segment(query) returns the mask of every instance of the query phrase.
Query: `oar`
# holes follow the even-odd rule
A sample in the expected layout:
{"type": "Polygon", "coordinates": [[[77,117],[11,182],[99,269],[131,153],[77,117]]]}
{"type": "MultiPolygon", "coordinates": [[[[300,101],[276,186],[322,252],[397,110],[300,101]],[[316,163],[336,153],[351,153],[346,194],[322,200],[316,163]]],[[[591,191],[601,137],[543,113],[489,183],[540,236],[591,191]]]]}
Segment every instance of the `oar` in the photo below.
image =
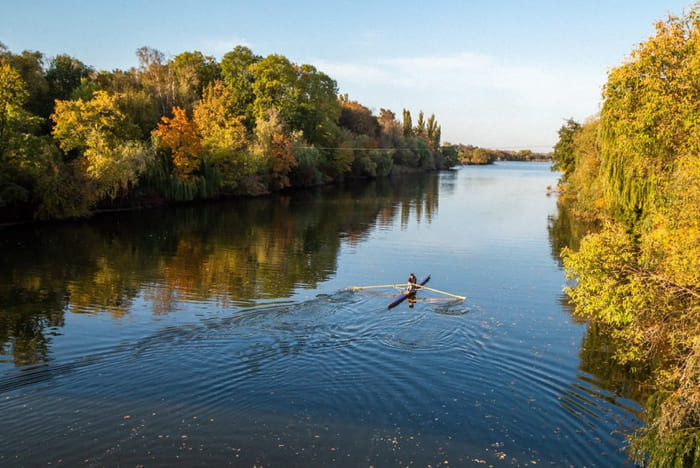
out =
{"type": "Polygon", "coordinates": [[[467,298],[465,297],[457,295],[456,295],[442,291],[425,286],[416,285],[417,288],[425,289],[431,291],[449,296],[457,299],[464,300],[467,298]]]}
{"type": "Polygon", "coordinates": [[[408,286],[408,283],[403,283],[399,284],[378,285],[364,286],[353,286],[352,288],[353,290],[364,289],[380,288],[399,287],[403,287],[408,286]]]}

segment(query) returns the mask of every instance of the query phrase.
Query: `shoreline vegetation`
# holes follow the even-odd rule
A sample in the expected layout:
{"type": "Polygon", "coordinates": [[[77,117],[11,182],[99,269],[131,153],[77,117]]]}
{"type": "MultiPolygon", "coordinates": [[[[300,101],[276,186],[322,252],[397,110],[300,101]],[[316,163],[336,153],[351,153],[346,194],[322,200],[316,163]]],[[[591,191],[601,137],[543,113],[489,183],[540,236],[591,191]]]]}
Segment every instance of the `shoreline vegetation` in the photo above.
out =
{"type": "Polygon", "coordinates": [[[514,161],[537,162],[552,161],[552,153],[536,153],[528,149],[516,151],[502,150],[478,147],[470,145],[461,145],[454,145],[457,151],[460,164],[465,165],[485,165],[494,163],[496,161],[514,161]]]}
{"type": "Polygon", "coordinates": [[[225,54],[220,62],[199,52],[186,52],[168,59],[160,52],[145,46],[137,51],[139,65],[128,70],[97,71],[70,56],[60,55],[48,60],[39,52],[26,51],[15,55],[0,43],[0,222],[81,218],[100,211],[166,205],[192,201],[262,195],[290,188],[304,188],[352,179],[385,177],[391,174],[448,169],[460,163],[455,147],[441,144],[441,128],[433,114],[426,118],[421,110],[414,126],[410,111],[404,109],[401,122],[391,110],[380,108],[379,115],[345,95],[339,95],[335,80],[310,65],[293,63],[281,55],[258,56],[242,45],[225,54]]]}
{"type": "Polygon", "coordinates": [[[697,83],[700,70],[700,2],[682,17],[671,16],[655,25],[657,33],[634,49],[625,63],[609,71],[600,113],[582,124],[570,119],[562,126],[554,149],[552,169],[562,171],[560,203],[569,207],[575,216],[597,223],[596,230],[583,238],[577,249],[563,248],[562,256],[571,286],[567,291],[577,314],[587,319],[610,339],[615,365],[626,370],[647,394],[645,426],[629,436],[631,457],[637,462],[648,467],[700,467],[700,88],[697,83]]]}
{"type": "Polygon", "coordinates": [[[421,110],[414,125],[411,112],[403,108],[401,121],[391,110],[381,108],[378,115],[346,95],[339,95],[336,81],[311,65],[293,63],[281,55],[258,56],[242,45],[225,54],[220,62],[195,50],[167,58],[159,51],[145,46],[137,50],[138,66],[127,70],[99,71],[70,56],[61,55],[48,59],[38,50],[15,54],[0,44],[0,226],[22,222],[83,218],[105,211],[153,207],[199,201],[263,195],[291,188],[304,188],[356,179],[385,177],[398,174],[448,169],[460,164],[489,164],[497,160],[541,160],[549,157],[526,150],[515,152],[441,143],[441,127],[433,114],[426,118],[421,110]]]}

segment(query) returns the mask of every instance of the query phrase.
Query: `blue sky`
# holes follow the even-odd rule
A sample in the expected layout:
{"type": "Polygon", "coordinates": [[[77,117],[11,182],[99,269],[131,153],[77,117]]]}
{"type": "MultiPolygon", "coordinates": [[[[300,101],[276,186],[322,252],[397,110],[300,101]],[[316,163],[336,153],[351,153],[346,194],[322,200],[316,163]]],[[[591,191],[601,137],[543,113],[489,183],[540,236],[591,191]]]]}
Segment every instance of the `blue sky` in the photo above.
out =
{"type": "Polygon", "coordinates": [[[137,65],[135,50],[146,45],[170,55],[196,50],[219,59],[239,43],[248,46],[258,55],[283,54],[296,63],[310,63],[336,80],[340,92],[376,111],[388,107],[400,117],[404,107],[417,116],[419,110],[435,115],[442,128],[443,141],[503,149],[549,151],[557,139],[557,131],[567,117],[582,121],[599,111],[601,89],[609,69],[622,63],[636,45],[654,33],[653,23],[671,14],[680,15],[692,5],[691,1],[661,0],[600,0],[578,1],[522,0],[480,1],[462,0],[404,1],[232,1],[206,0],[194,1],[124,0],[117,2],[95,0],[57,1],[36,0],[28,1],[0,0],[0,39],[13,53],[35,49],[50,57],[64,52],[100,70],[127,69],[137,65]]]}

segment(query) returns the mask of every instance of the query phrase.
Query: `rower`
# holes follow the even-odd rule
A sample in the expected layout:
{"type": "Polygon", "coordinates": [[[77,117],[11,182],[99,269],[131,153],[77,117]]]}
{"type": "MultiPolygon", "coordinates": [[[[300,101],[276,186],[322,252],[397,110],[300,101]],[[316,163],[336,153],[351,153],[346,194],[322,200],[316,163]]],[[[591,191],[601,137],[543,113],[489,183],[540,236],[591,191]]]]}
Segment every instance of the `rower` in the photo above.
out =
{"type": "Polygon", "coordinates": [[[417,279],[414,273],[410,273],[408,280],[408,288],[407,293],[410,293],[416,291],[417,287],[416,288],[417,279]]]}

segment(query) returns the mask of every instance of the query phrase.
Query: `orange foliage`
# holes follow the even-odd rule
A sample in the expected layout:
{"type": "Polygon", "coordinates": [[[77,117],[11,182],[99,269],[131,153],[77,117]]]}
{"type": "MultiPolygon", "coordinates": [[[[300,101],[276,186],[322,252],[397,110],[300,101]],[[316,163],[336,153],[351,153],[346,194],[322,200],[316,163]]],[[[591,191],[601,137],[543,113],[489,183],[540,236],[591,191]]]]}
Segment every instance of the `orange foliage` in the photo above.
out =
{"type": "Polygon", "coordinates": [[[173,162],[176,168],[176,172],[184,178],[188,178],[199,169],[204,148],[197,130],[196,124],[187,117],[185,110],[179,107],[173,107],[173,118],[163,116],[156,130],[151,132],[159,138],[159,147],[164,148],[169,148],[172,154],[173,162]]]}
{"type": "Polygon", "coordinates": [[[283,133],[276,133],[272,135],[271,148],[270,148],[272,156],[272,171],[274,176],[277,176],[281,174],[287,174],[291,169],[297,165],[293,150],[293,143],[289,134],[283,133]]]}

